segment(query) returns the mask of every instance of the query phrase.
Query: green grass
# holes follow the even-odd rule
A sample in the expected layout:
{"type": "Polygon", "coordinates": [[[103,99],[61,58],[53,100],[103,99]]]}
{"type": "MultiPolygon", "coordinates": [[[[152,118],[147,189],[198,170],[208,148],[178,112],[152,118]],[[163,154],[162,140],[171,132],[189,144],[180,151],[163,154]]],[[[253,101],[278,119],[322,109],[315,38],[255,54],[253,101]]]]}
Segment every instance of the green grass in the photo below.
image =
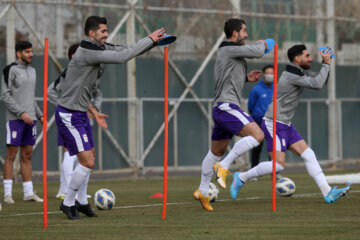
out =
{"type": "MultiPolygon", "coordinates": [[[[50,239],[98,239],[102,240],[115,239],[264,239],[360,239],[360,185],[354,185],[350,194],[345,198],[338,201],[334,204],[325,203],[312,179],[305,174],[285,174],[293,179],[297,187],[295,195],[289,198],[278,198],[276,212],[271,211],[271,184],[270,177],[265,177],[256,182],[248,182],[239,194],[239,200],[235,201],[231,200],[228,190],[220,190],[219,200],[213,204],[214,211],[210,212],[203,210],[197,201],[192,200],[191,195],[198,186],[200,177],[170,178],[168,182],[168,203],[179,203],[167,206],[167,220],[161,220],[162,208],[162,199],[150,199],[151,195],[156,192],[162,192],[162,179],[117,180],[89,182],[89,193],[93,193],[98,189],[107,187],[116,194],[116,207],[158,204],[160,206],[149,206],[125,208],[118,208],[107,211],[96,210],[99,218],[89,218],[85,217],[77,221],[70,221],[59,210],[60,201],[54,197],[58,188],[58,183],[48,183],[48,211],[52,213],[48,214],[48,229],[43,229],[43,218],[42,214],[30,215],[30,213],[38,213],[42,211],[42,204],[22,202],[22,189],[21,184],[14,185],[14,199],[16,203],[12,205],[2,203],[3,209],[0,213],[0,239],[12,240],[50,239]],[[307,197],[304,194],[316,194],[307,197]],[[250,197],[261,197],[254,200],[250,197]],[[25,214],[19,217],[14,214],[25,214]]],[[[35,188],[41,196],[41,185],[36,185],[35,188]]],[[[231,177],[227,183],[230,186],[231,177]]]]}

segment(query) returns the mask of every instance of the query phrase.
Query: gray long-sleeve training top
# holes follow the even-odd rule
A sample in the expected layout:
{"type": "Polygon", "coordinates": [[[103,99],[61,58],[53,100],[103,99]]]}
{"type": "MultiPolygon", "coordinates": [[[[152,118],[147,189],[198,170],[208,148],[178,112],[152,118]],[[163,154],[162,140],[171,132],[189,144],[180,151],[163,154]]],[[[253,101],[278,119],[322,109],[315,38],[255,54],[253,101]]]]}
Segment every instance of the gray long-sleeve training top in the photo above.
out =
{"type": "Polygon", "coordinates": [[[1,87],[1,99],[4,103],[6,108],[6,121],[15,120],[21,119],[21,114],[25,112],[30,115],[33,120],[36,120],[43,116],[42,112],[39,107],[35,100],[36,72],[34,68],[21,62],[17,60],[15,62],[7,66],[3,70],[2,80],[1,87]]]}
{"type": "Polygon", "coordinates": [[[86,112],[91,101],[92,89],[95,83],[101,76],[104,70],[103,64],[113,64],[124,63],[138,55],[148,50],[154,46],[154,42],[149,36],[140,40],[136,44],[130,45],[114,45],[106,43],[104,46],[98,44],[92,41],[88,38],[82,41],[74,56],[70,61],[65,78],[62,84],[61,96],[59,100],[58,105],[71,110],[86,112]]]}
{"type": "MultiPolygon", "coordinates": [[[[56,106],[58,105],[59,97],[61,93],[61,86],[64,79],[65,78],[67,69],[65,69],[55,81],[50,84],[47,90],[49,103],[50,102],[56,106]]],[[[97,81],[93,87],[92,94],[93,98],[93,105],[100,113],[101,111],[102,104],[103,98],[103,96],[99,86],[99,81],[97,81]]]]}
{"type": "MultiPolygon", "coordinates": [[[[277,89],[277,115],[276,117],[277,121],[285,123],[290,124],[293,117],[295,113],[296,108],[300,100],[304,88],[316,89],[320,89],[324,86],[327,81],[329,77],[330,65],[323,63],[319,73],[313,72],[302,68],[292,63],[287,65],[285,71],[281,75],[278,82],[277,89]]],[[[266,119],[273,119],[273,101],[269,106],[265,115],[266,119]]]]}
{"type": "Polygon", "coordinates": [[[263,56],[265,51],[265,44],[262,42],[257,42],[252,45],[241,45],[237,43],[230,41],[226,40],[221,43],[219,47],[216,59],[214,70],[214,75],[216,83],[215,88],[215,93],[214,106],[217,106],[217,102],[222,102],[231,103],[236,105],[240,107],[243,87],[247,79],[247,63],[245,58],[259,58],[263,56]]]}

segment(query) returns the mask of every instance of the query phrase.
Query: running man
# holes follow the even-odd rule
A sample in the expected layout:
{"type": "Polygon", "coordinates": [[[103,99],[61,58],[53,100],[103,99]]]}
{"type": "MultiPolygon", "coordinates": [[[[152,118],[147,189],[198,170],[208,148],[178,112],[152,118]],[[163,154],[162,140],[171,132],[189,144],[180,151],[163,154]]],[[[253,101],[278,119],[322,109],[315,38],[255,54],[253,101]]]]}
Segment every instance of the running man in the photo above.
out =
{"type": "Polygon", "coordinates": [[[247,73],[247,64],[245,58],[259,58],[263,56],[267,47],[266,41],[262,40],[258,41],[253,45],[245,45],[245,41],[248,36],[245,21],[237,18],[231,18],[225,22],[224,29],[227,39],[220,44],[218,51],[214,69],[214,75],[216,83],[213,110],[214,127],[212,133],[212,139],[211,148],[202,162],[202,171],[200,187],[192,194],[195,199],[199,200],[204,209],[209,210],[214,210],[210,204],[208,192],[211,179],[215,171],[217,176],[217,180],[221,187],[226,188],[226,176],[230,173],[228,169],[231,163],[241,155],[260,144],[264,140],[264,135],[261,129],[247,113],[240,109],[241,103],[242,90],[245,82],[254,82],[260,79],[261,71],[255,70],[247,73]],[[223,160],[219,162],[226,150],[229,143],[234,135],[243,137],[235,143],[232,149],[223,160]]]}
{"type": "Polygon", "coordinates": [[[36,141],[36,120],[43,122],[43,114],[35,100],[36,74],[36,70],[29,65],[32,63],[33,52],[31,43],[26,41],[20,41],[16,43],[15,49],[17,60],[4,68],[2,82],[1,96],[6,108],[6,144],[7,146],[5,162],[3,167],[4,181],[4,203],[11,204],[15,203],[12,197],[13,173],[13,163],[20,146],[20,170],[23,182],[24,201],[30,201],[43,202],[43,200],[33,192],[32,173],[32,165],[31,161],[33,150],[33,146],[36,141]]]}
{"type": "MultiPolygon", "coordinates": [[[[294,114],[304,88],[316,89],[320,89],[326,84],[329,77],[332,50],[328,49],[326,51],[322,50],[320,54],[322,58],[322,66],[319,73],[309,71],[312,59],[305,45],[295,45],[288,49],[287,54],[290,62],[280,77],[277,89],[277,118],[276,127],[277,131],[276,142],[276,171],[282,171],[285,166],[285,153],[288,148],[303,159],[307,170],[310,176],[314,179],[322,194],[326,203],[332,203],[344,195],[350,190],[350,186],[343,188],[330,187],[320,166],[313,150],[307,144],[291,123],[294,114]]],[[[232,198],[236,199],[239,191],[246,181],[251,178],[263,176],[272,173],[272,162],[263,162],[244,173],[236,172],[233,177],[233,182],[230,190],[232,198]]],[[[272,127],[273,123],[273,103],[271,103],[262,122],[262,128],[265,134],[268,152],[271,157],[272,151],[273,131],[272,127]]]]}
{"type": "MultiPolygon", "coordinates": [[[[95,16],[87,17],[85,24],[85,39],[81,43],[73,58],[69,64],[65,78],[62,84],[62,93],[56,109],[56,122],[60,133],[64,141],[64,145],[68,148],[70,156],[77,155],[80,164],[73,172],[66,197],[60,204],[60,208],[66,215],[70,219],[80,219],[78,211],[75,205],[75,196],[79,189],[88,179],[95,163],[95,156],[92,132],[87,114],[88,109],[95,118],[99,118],[99,112],[90,107],[92,88],[101,76],[104,71],[104,64],[118,64],[125,63],[131,59],[149,50],[157,44],[157,42],[165,36],[165,31],[163,28],[159,29],[132,45],[122,45],[116,46],[105,42],[108,36],[107,23],[106,18],[95,16]]],[[[100,116],[100,120],[104,120],[104,116],[100,116]]],[[[88,204],[84,207],[91,208],[88,204]]]]}

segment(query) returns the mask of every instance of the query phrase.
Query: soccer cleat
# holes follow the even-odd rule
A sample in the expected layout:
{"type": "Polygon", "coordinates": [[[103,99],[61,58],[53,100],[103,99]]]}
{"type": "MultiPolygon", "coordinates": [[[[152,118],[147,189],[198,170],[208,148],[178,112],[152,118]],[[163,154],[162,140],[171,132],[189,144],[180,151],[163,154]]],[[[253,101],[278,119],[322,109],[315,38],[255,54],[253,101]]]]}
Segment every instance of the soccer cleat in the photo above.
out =
{"type": "Polygon", "coordinates": [[[230,192],[232,199],[236,200],[239,191],[242,187],[244,184],[244,182],[240,180],[238,176],[239,176],[240,172],[235,172],[233,176],[233,181],[230,188],[230,192]]]}
{"type": "Polygon", "coordinates": [[[97,214],[92,210],[90,205],[89,203],[85,205],[80,204],[78,201],[75,201],[75,205],[78,211],[79,212],[84,213],[86,216],[91,217],[97,217],[97,214]]]}
{"type": "Polygon", "coordinates": [[[334,188],[332,188],[326,197],[324,197],[325,202],[328,203],[333,203],[340,198],[345,196],[350,190],[350,186],[349,186],[342,188],[337,189],[336,185],[334,188]]]}
{"type": "Polygon", "coordinates": [[[79,216],[78,211],[75,205],[70,207],[63,205],[63,200],[60,205],[60,210],[63,211],[68,218],[68,219],[72,220],[76,220],[81,219],[80,214],[79,216]]]}
{"type": "Polygon", "coordinates": [[[216,179],[220,186],[225,189],[226,187],[226,178],[228,174],[232,174],[231,173],[228,169],[226,169],[220,166],[220,161],[213,166],[213,170],[215,171],[216,175],[216,179]]]}
{"type": "Polygon", "coordinates": [[[15,202],[12,197],[12,195],[6,195],[4,198],[4,202],[8,204],[14,204],[15,202]]]}
{"type": "Polygon", "coordinates": [[[197,189],[193,194],[193,196],[195,200],[199,200],[202,206],[205,210],[212,211],[213,209],[211,205],[210,204],[210,197],[208,196],[206,197],[202,195],[199,189],[197,189]]]}
{"type": "Polygon", "coordinates": [[[58,192],[56,196],[56,198],[63,200],[65,199],[66,195],[65,193],[58,192]]]}
{"type": "Polygon", "coordinates": [[[39,202],[43,202],[43,199],[38,196],[34,193],[34,194],[31,195],[26,197],[24,196],[23,200],[26,201],[32,201],[39,202]]]}

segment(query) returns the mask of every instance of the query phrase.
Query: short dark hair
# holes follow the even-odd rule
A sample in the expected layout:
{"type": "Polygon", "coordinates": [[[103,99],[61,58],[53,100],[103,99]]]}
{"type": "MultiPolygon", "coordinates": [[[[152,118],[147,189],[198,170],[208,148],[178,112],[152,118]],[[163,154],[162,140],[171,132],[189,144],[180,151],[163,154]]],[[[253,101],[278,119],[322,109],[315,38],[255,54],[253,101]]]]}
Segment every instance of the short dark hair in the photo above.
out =
{"type": "Polygon", "coordinates": [[[70,61],[72,58],[72,56],[76,51],[80,45],[80,43],[75,43],[71,45],[68,50],[68,57],[70,61]]]}
{"type": "Polygon", "coordinates": [[[307,49],[305,45],[303,44],[299,44],[301,45],[295,45],[288,49],[287,53],[288,59],[289,57],[290,62],[294,62],[293,61],[295,57],[303,54],[303,51],[307,49]]]}
{"type": "Polygon", "coordinates": [[[231,38],[233,31],[237,31],[238,32],[242,29],[242,25],[245,24],[245,21],[241,19],[237,18],[231,18],[227,20],[224,25],[224,31],[227,38],[231,38]]]}
{"type": "Polygon", "coordinates": [[[85,35],[88,36],[90,30],[92,30],[96,31],[99,27],[100,24],[107,24],[107,22],[106,18],[97,16],[91,16],[87,18],[85,24],[85,35]]]}
{"type": "Polygon", "coordinates": [[[26,41],[18,41],[17,43],[16,41],[15,50],[16,52],[25,50],[31,48],[32,48],[32,44],[30,42],[26,41]]]}
{"type": "Polygon", "coordinates": [[[265,73],[266,69],[270,68],[274,69],[274,66],[270,64],[268,65],[267,65],[262,68],[262,72],[265,73]]]}

